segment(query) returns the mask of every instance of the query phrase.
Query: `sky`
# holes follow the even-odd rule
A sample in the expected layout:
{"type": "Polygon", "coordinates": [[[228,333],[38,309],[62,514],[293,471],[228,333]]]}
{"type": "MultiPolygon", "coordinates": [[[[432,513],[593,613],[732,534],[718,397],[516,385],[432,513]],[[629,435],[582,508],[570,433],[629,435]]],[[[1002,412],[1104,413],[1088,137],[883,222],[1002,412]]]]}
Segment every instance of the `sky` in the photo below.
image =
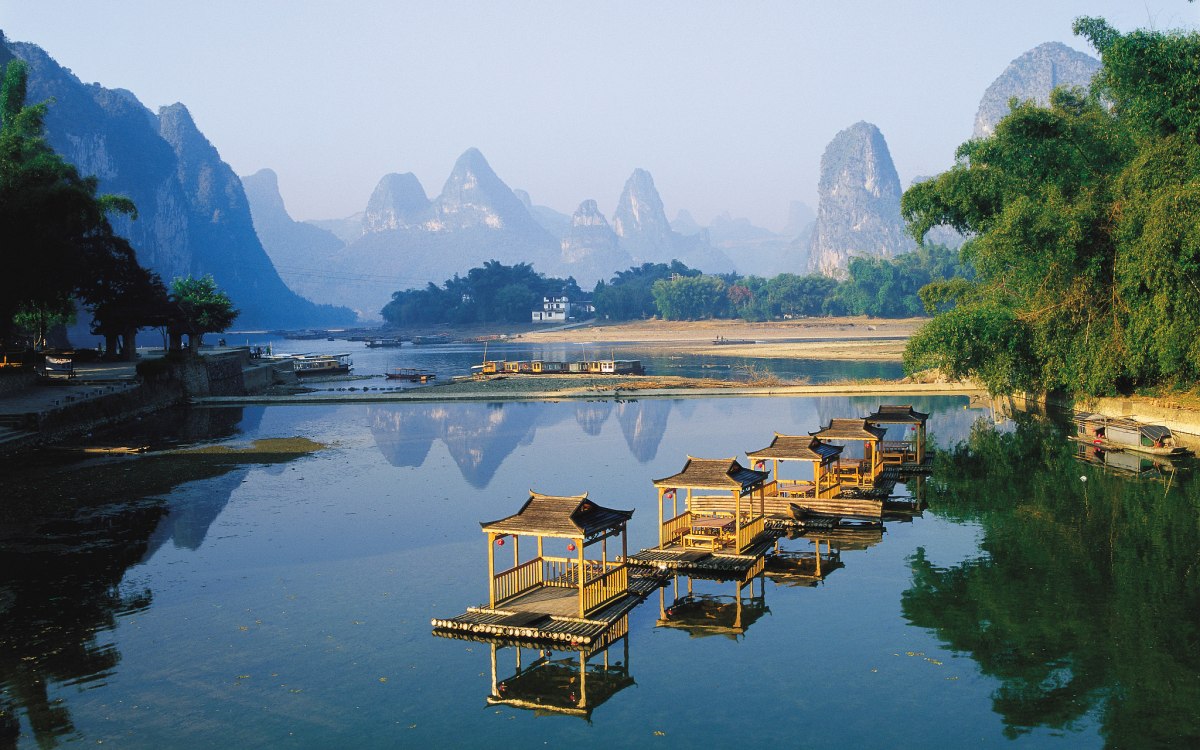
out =
{"type": "Polygon", "coordinates": [[[949,167],[956,147],[969,137],[981,94],[1014,58],[1040,43],[1056,40],[1093,55],[1090,45],[1070,33],[1073,18],[1103,16],[1116,28],[1197,29],[1200,5],[1180,0],[942,0],[926,2],[879,0],[529,2],[236,0],[106,0],[0,0],[0,27],[9,39],[36,43],[85,82],[131,90],[150,110],[181,101],[228,164],[241,176],[268,167],[276,171],[287,208],[296,219],[340,218],[362,210],[379,179],[388,172],[414,172],[432,198],[439,192],[459,154],[476,146],[508,186],[529,191],[534,202],[570,214],[585,199],[594,198],[609,219],[628,175],[639,166],[651,172],[670,218],[685,208],[704,226],[724,211],[777,231],[786,223],[789,201],[802,200],[815,209],[821,152],[837,132],[862,119],[880,127],[903,184],[949,167]]]}

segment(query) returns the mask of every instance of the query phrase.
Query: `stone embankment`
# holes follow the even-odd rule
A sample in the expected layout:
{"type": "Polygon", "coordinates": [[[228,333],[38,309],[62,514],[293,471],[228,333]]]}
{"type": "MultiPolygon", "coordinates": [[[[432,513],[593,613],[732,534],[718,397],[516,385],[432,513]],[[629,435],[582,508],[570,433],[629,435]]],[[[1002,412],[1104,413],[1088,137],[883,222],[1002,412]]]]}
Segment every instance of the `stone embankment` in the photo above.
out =
{"type": "Polygon", "coordinates": [[[252,362],[246,349],[231,349],[173,362],[149,351],[142,359],[144,377],[137,375],[133,363],[99,363],[77,368],[75,378],[47,380],[30,373],[6,374],[0,381],[0,454],[19,452],[36,446],[63,440],[159,410],[187,404],[191,398],[219,395],[243,395],[261,392],[281,383],[295,382],[295,374],[276,365],[252,362]]]}

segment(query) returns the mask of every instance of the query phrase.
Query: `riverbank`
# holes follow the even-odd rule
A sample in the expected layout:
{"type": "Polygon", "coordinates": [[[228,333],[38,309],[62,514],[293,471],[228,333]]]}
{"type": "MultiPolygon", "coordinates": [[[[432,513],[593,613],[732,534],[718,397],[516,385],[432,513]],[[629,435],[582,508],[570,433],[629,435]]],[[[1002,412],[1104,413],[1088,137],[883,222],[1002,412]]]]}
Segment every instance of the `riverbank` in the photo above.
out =
{"type": "Polygon", "coordinates": [[[519,334],[521,340],[533,344],[558,343],[592,344],[599,346],[620,344],[623,349],[656,348],[688,353],[756,358],[774,358],[900,361],[906,341],[928,319],[918,318],[889,320],[860,317],[812,318],[755,323],[737,320],[675,321],[652,320],[612,323],[600,321],[552,330],[530,330],[519,334]]]}

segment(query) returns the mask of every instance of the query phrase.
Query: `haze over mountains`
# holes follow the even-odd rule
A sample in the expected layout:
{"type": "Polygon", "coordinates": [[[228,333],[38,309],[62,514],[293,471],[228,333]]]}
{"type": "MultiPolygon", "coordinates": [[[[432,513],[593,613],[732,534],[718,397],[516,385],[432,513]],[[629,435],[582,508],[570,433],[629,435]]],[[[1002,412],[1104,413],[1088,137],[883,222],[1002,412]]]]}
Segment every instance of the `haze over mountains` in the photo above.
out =
{"type": "MultiPolygon", "coordinates": [[[[787,228],[777,233],[724,213],[703,226],[683,208],[672,223],[650,172],[634,168],[606,216],[602,197],[582,197],[572,216],[536,203],[531,196],[506,184],[477,149],[469,148],[457,159],[439,193],[431,196],[413,173],[385,173],[371,195],[363,197],[363,210],[350,217],[304,222],[291,217],[280,195],[277,176],[269,168],[238,180],[180,103],[151,113],[131,92],[83,83],[34,45],[7,42],[0,36],[0,63],[15,55],[30,63],[30,102],[53,99],[47,119],[49,142],[84,173],[98,176],[102,191],[130,196],[140,209],[137,221],[116,217],[116,229],[131,240],[142,262],[167,279],[211,272],[244,312],[238,327],[331,325],[375,319],[394,291],[439,282],[486,262],[527,263],[548,276],[574,276],[584,289],[632,265],[677,260],[710,273],[735,272],[765,276],[812,271],[842,277],[852,256],[890,257],[914,248],[899,216],[900,183],[883,133],[866,121],[839,131],[823,151],[816,210],[792,201],[787,228]]],[[[983,95],[975,124],[978,132],[989,132],[1013,98],[1046,101],[1053,85],[1085,85],[1100,63],[1061,44],[1045,44],[1016,58],[983,95]]],[[[937,241],[954,242],[958,238],[939,235],[937,241]]]]}
{"type": "Polygon", "coordinates": [[[137,206],[138,218],[112,217],[114,229],[130,240],[142,264],[159,273],[167,284],[177,276],[212,274],[241,310],[238,327],[277,327],[350,322],[354,318],[348,310],[316,305],[292,292],[279,277],[257,238],[241,182],[197,128],[184,104],[175,104],[154,113],[143,106],[131,92],[83,83],[34,44],[8,42],[0,33],[0,65],[15,57],[29,64],[28,102],[53,101],[46,115],[47,138],[52,147],[85,174],[98,177],[101,191],[129,196],[137,206]]]}

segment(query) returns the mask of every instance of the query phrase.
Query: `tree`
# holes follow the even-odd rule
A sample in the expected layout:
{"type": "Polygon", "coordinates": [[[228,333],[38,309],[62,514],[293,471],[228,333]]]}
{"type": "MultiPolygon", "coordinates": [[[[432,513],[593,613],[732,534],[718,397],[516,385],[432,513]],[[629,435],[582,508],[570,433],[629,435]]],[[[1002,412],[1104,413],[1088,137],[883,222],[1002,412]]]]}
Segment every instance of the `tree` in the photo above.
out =
{"type": "Polygon", "coordinates": [[[240,314],[226,293],[219,290],[212,276],[206,275],[200,278],[187,277],[177,278],[172,282],[170,298],[178,313],[174,322],[172,336],[173,341],[172,350],[179,347],[175,344],[184,333],[189,336],[189,349],[194,352],[200,347],[204,333],[225,331],[240,314]]]}
{"type": "Polygon", "coordinates": [[[1121,35],[1100,19],[1077,20],[1074,28],[1100,51],[1103,67],[1091,92],[1056,89],[1047,108],[1028,103],[1015,104],[990,138],[968,142],[959,148],[957,165],[937,178],[911,187],[902,198],[902,210],[917,238],[940,223],[974,235],[962,248],[978,275],[970,284],[939,284],[923,293],[925,302],[954,308],[952,322],[924,328],[910,343],[910,366],[940,364],[952,369],[967,362],[973,374],[988,372],[989,386],[1003,392],[1026,388],[1103,395],[1145,387],[1192,386],[1200,379],[1200,108],[1200,33],[1138,31],[1121,35]],[[1019,334],[1029,370],[1018,370],[1003,364],[1012,347],[999,349],[996,363],[971,343],[991,337],[1002,319],[1009,331],[1019,334]]]}
{"type": "Polygon", "coordinates": [[[21,309],[43,320],[48,316],[66,314],[72,297],[86,297],[87,289],[94,289],[93,279],[103,274],[103,267],[126,256],[134,264],[132,249],[113,233],[106,214],[114,211],[137,216],[132,202],[122,197],[97,194],[98,184],[96,177],[81,177],[76,169],[52,150],[43,137],[46,104],[25,105],[28,73],[25,63],[13,60],[6,66],[0,93],[0,237],[5,249],[3,271],[0,275],[0,345],[10,339],[14,317],[21,309]]]}

